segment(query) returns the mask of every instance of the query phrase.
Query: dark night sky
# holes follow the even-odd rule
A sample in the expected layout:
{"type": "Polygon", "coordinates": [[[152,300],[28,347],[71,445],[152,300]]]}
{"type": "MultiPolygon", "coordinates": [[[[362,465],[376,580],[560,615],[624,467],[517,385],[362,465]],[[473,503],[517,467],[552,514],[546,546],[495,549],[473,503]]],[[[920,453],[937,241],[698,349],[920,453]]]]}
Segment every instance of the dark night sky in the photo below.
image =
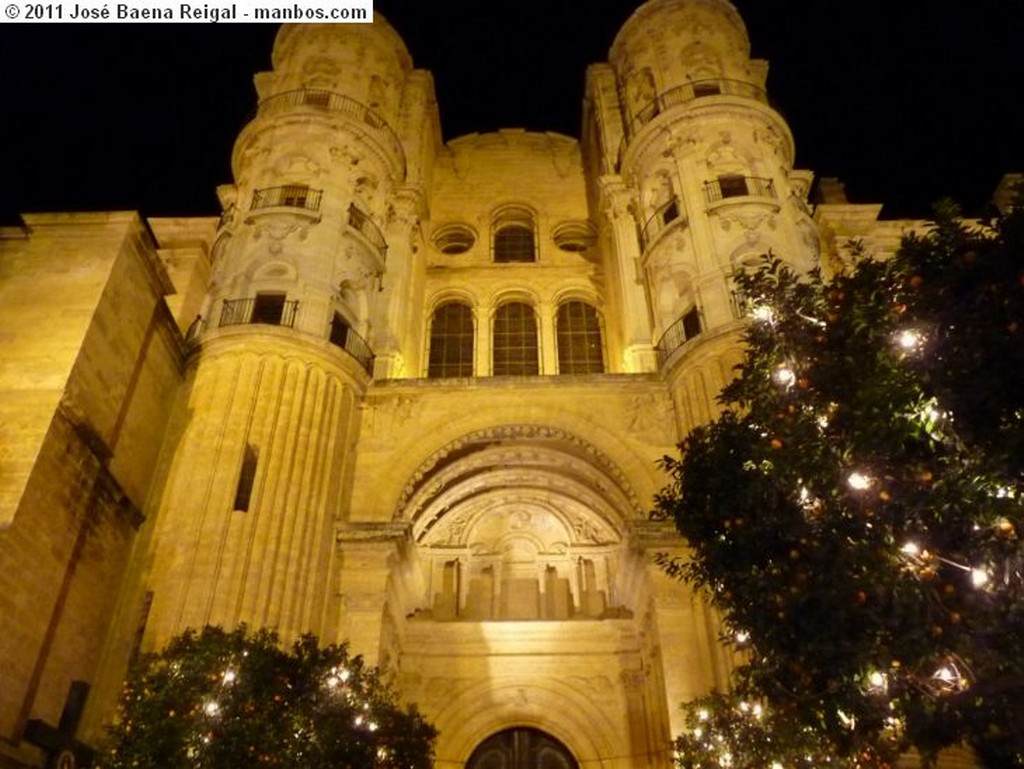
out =
{"type": "MultiPolygon", "coordinates": [[[[797,166],[843,179],[853,202],[886,202],[886,216],[927,215],[929,202],[946,195],[959,199],[970,212],[981,208],[1004,171],[1024,169],[1024,11],[1015,0],[976,0],[945,9],[925,0],[735,0],[747,24],[755,56],[770,60],[769,94],[788,119],[798,146],[797,166]]],[[[230,180],[229,157],[234,137],[256,104],[251,74],[268,68],[275,27],[250,24],[34,26],[0,24],[0,222],[15,223],[18,211],[138,209],[145,215],[218,214],[214,186],[230,180]]],[[[510,126],[578,135],[586,64],[605,60],[615,33],[637,4],[634,0],[486,0],[467,12],[460,5],[407,0],[377,0],[376,6],[402,34],[416,65],[434,72],[445,138],[510,126]]]]}

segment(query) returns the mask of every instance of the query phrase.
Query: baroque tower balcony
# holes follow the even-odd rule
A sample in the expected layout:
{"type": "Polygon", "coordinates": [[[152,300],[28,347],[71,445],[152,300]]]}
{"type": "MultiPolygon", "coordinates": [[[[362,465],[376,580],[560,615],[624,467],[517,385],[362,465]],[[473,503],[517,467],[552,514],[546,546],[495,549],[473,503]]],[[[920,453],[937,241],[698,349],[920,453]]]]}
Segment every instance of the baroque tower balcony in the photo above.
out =
{"type": "Polygon", "coordinates": [[[260,101],[254,119],[261,119],[279,116],[320,116],[330,119],[346,118],[348,123],[383,147],[398,167],[400,178],[405,176],[406,164],[404,149],[398,135],[385,119],[372,109],[349,96],[323,89],[299,88],[270,96],[260,101]]]}

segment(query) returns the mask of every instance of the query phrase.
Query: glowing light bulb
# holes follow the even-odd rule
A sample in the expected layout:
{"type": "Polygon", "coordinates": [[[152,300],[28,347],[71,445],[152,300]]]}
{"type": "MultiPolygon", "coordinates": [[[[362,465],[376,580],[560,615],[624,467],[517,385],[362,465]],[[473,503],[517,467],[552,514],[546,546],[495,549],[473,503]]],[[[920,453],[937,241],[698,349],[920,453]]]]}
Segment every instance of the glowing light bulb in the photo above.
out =
{"type": "Polygon", "coordinates": [[[850,474],[847,479],[848,485],[853,489],[859,491],[869,488],[872,484],[872,479],[868,476],[860,472],[855,471],[850,474]]]}
{"type": "Polygon", "coordinates": [[[700,721],[706,721],[710,718],[710,713],[705,709],[700,709],[697,714],[700,721]]]}
{"type": "Polygon", "coordinates": [[[784,365],[782,365],[776,369],[772,376],[774,381],[779,385],[785,388],[789,388],[792,387],[796,380],[796,375],[793,370],[784,365]]]}
{"type": "Polygon", "coordinates": [[[895,339],[897,346],[903,350],[909,352],[917,350],[923,345],[924,337],[922,333],[914,329],[905,329],[897,332],[895,339]]]}
{"type": "Polygon", "coordinates": [[[736,642],[740,644],[744,644],[748,641],[750,637],[748,632],[744,630],[740,630],[735,633],[735,638],[736,642]]]}
{"type": "Polygon", "coordinates": [[[868,677],[868,681],[873,689],[885,689],[887,680],[884,674],[879,671],[872,671],[868,677]]]}
{"type": "Polygon", "coordinates": [[[754,319],[760,322],[771,324],[774,322],[774,313],[771,307],[767,305],[757,305],[752,308],[751,314],[754,319]]]}
{"type": "Polygon", "coordinates": [[[981,587],[988,583],[990,579],[990,575],[986,569],[978,568],[971,568],[971,580],[974,587],[981,587]]]}
{"type": "Polygon", "coordinates": [[[207,716],[214,716],[221,710],[218,702],[210,700],[205,704],[203,709],[207,716]]]}
{"type": "Polygon", "coordinates": [[[920,554],[920,548],[916,543],[908,541],[901,548],[901,552],[909,556],[914,557],[920,554]]]}
{"type": "Polygon", "coordinates": [[[223,684],[231,684],[236,680],[237,676],[236,672],[232,668],[225,671],[223,678],[223,684]]]}
{"type": "Polygon", "coordinates": [[[945,683],[954,683],[958,678],[958,676],[952,668],[948,666],[941,666],[933,675],[934,678],[945,683]]]}

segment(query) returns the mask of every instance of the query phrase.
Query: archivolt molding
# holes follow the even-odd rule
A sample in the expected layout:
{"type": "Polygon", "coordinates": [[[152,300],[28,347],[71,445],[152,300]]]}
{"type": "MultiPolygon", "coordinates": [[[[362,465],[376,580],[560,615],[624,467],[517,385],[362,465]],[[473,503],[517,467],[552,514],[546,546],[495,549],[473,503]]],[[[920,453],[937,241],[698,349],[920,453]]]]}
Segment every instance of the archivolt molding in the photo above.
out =
{"type": "MultiPolygon", "coordinates": [[[[427,458],[413,474],[403,489],[395,509],[394,519],[411,521],[418,530],[417,522],[425,510],[459,475],[460,471],[473,471],[475,463],[459,462],[490,448],[500,447],[508,449],[518,448],[522,453],[531,446],[540,449],[548,476],[552,475],[550,465],[551,458],[561,454],[572,478],[577,478],[577,489],[593,489],[593,500],[599,512],[602,508],[615,511],[612,519],[644,518],[644,512],[636,493],[620,468],[600,450],[577,436],[561,429],[548,426],[522,424],[490,427],[469,433],[443,447],[427,458]]],[[[527,455],[520,453],[520,466],[528,466],[530,462],[524,462],[527,455]]],[[[493,458],[487,456],[485,465],[494,468],[493,458]]],[[[539,466],[532,478],[544,477],[539,466]]]]}
{"type": "Polygon", "coordinates": [[[581,763],[596,761],[600,755],[615,755],[615,739],[622,729],[611,721],[601,707],[603,696],[614,690],[605,676],[596,676],[589,680],[576,677],[567,681],[539,683],[536,679],[508,680],[496,685],[490,681],[480,682],[435,677],[428,680],[424,693],[435,693],[433,700],[421,703],[443,735],[438,746],[438,759],[466,761],[476,746],[488,737],[504,729],[520,726],[534,727],[550,734],[567,746],[581,763]]]}
{"type": "Polygon", "coordinates": [[[496,510],[504,510],[510,503],[515,505],[517,515],[525,518],[518,527],[514,519],[507,521],[509,532],[525,534],[548,521],[557,521],[557,539],[562,548],[610,544],[620,541],[623,535],[623,523],[617,510],[578,478],[568,478],[563,474],[544,470],[542,464],[531,467],[523,466],[488,471],[485,467],[480,467],[476,477],[446,478],[424,490],[424,502],[413,525],[414,539],[427,545],[451,548],[498,550],[486,547],[478,531],[480,523],[496,510]]]}

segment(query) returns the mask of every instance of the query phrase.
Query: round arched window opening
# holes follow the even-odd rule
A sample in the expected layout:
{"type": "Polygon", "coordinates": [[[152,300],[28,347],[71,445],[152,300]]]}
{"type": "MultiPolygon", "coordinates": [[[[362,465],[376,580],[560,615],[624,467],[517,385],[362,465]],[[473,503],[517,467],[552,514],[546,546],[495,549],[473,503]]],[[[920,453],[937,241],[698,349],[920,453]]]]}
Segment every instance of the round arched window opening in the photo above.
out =
{"type": "Polygon", "coordinates": [[[492,249],[494,263],[514,263],[533,262],[537,260],[536,249],[537,245],[535,217],[530,209],[520,205],[508,205],[497,210],[492,217],[492,249]]]}

